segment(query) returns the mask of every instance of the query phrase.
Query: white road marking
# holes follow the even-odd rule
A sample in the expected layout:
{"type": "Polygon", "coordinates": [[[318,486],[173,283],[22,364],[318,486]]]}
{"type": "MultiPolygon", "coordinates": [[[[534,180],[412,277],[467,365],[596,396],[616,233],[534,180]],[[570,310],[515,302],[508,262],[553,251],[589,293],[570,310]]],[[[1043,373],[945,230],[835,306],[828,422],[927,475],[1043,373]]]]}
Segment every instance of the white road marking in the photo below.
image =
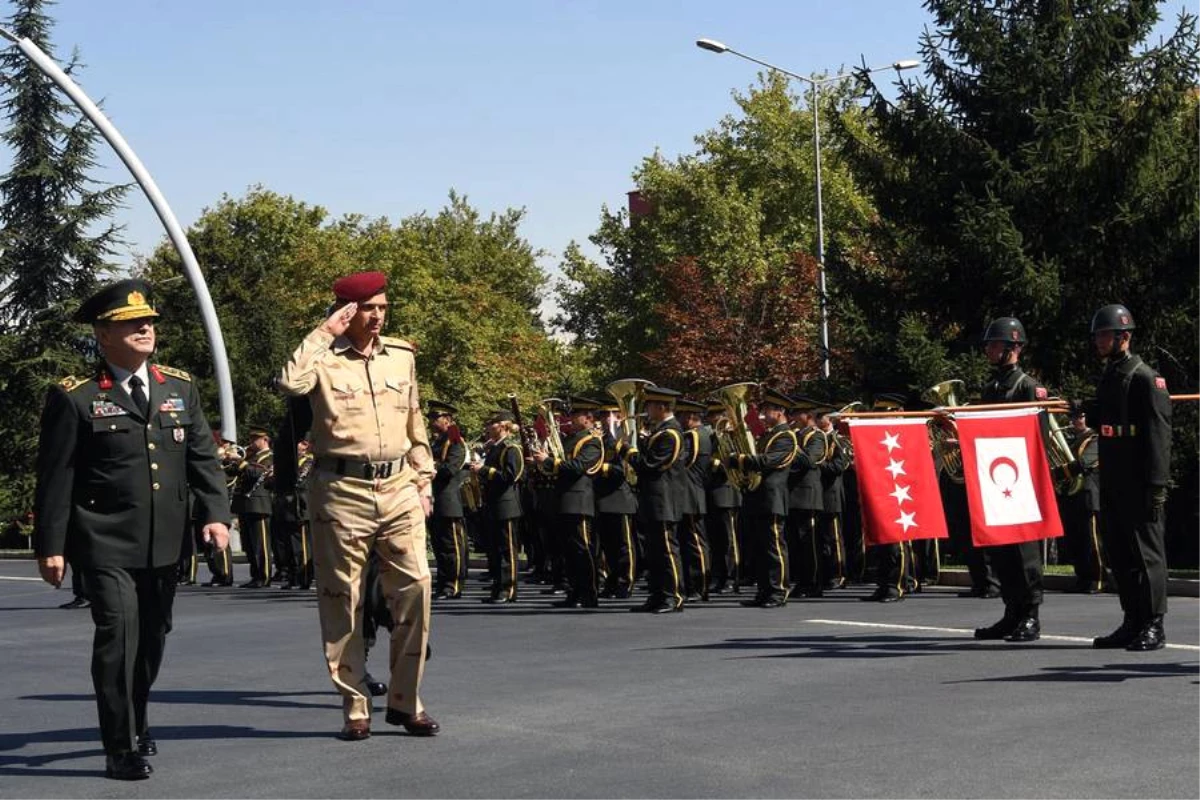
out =
{"type": "MultiPolygon", "coordinates": [[[[973,629],[867,622],[826,619],[808,619],[803,621],[807,623],[855,627],[913,631],[922,631],[973,635],[973,629]]],[[[1084,637],[1043,634],[1040,638],[1044,640],[1092,644],[1092,638],[1084,637]]],[[[1165,648],[1200,652],[1200,646],[1183,644],[1175,644],[1167,643],[1165,648]]]]}
{"type": "Polygon", "coordinates": [[[17,581],[22,581],[41,582],[43,578],[37,577],[7,576],[0,576],[0,580],[17,581]]]}

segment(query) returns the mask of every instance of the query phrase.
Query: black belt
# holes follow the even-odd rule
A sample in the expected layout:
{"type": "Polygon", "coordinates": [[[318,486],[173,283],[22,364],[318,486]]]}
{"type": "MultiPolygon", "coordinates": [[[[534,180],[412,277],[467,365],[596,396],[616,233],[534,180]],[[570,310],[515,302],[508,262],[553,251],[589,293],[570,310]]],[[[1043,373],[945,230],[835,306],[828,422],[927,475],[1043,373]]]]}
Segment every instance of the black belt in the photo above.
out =
{"type": "Polygon", "coordinates": [[[359,478],[367,480],[384,479],[400,473],[404,466],[404,457],[386,462],[374,462],[354,461],[341,458],[324,457],[316,459],[318,468],[331,471],[343,476],[359,478]]]}

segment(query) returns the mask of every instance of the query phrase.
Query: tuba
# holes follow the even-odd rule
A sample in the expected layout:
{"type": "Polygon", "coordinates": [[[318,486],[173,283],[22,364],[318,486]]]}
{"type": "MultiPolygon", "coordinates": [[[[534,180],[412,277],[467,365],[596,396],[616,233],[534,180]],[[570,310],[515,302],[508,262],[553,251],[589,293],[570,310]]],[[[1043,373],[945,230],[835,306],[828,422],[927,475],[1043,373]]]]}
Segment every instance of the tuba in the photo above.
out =
{"type": "Polygon", "coordinates": [[[843,414],[852,413],[863,410],[866,406],[860,401],[853,401],[829,415],[836,420],[827,453],[827,458],[831,455],[835,445],[847,454],[847,470],[853,466],[854,454],[852,442],[848,428],[840,418],[843,414]]]}
{"type": "MultiPolygon", "coordinates": [[[[759,385],[755,383],[738,383],[722,387],[713,392],[712,397],[723,406],[727,416],[724,424],[714,429],[719,452],[723,465],[731,455],[756,455],[756,440],[746,423],[752,396],[758,391],[759,385]]],[[[746,491],[752,491],[760,485],[763,476],[756,472],[747,472],[734,468],[726,467],[730,482],[746,491]]]]}
{"type": "Polygon", "coordinates": [[[558,398],[544,398],[537,403],[535,413],[535,427],[542,441],[543,448],[557,460],[561,461],[564,457],[564,450],[556,410],[564,405],[564,401],[558,398]],[[545,435],[541,436],[544,428],[545,435]]]}
{"type": "Polygon", "coordinates": [[[1055,491],[1060,494],[1067,496],[1076,494],[1084,486],[1084,476],[1076,469],[1077,456],[1066,437],[1065,432],[1069,427],[1069,421],[1064,414],[1047,411],[1049,436],[1046,441],[1046,449],[1055,491]]]}
{"type": "MultiPolygon", "coordinates": [[[[619,406],[621,418],[621,433],[619,438],[636,449],[638,436],[638,416],[643,404],[644,391],[647,386],[653,385],[651,381],[633,378],[617,380],[607,385],[606,390],[619,406]]],[[[637,482],[636,472],[628,467],[626,458],[626,479],[631,486],[635,486],[637,482]]]]}
{"type": "MultiPolygon", "coordinates": [[[[954,483],[962,484],[966,481],[963,472],[962,455],[958,444],[957,424],[951,419],[941,415],[931,418],[927,424],[934,458],[939,469],[954,483]]],[[[959,399],[965,394],[965,384],[961,380],[953,379],[941,382],[924,391],[921,396],[922,400],[940,408],[953,408],[966,404],[959,399]]]]}

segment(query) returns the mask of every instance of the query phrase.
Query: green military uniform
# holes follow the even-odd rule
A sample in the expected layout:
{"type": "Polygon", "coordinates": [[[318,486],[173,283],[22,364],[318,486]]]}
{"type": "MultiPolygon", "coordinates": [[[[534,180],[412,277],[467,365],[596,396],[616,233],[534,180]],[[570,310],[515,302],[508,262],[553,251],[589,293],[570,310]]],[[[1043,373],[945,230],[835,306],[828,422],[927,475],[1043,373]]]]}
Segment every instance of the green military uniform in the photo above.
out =
{"type": "Polygon", "coordinates": [[[1076,576],[1075,590],[1082,593],[1101,593],[1108,582],[1106,557],[1101,544],[1099,466],[1099,436],[1091,427],[1079,430],[1072,426],[1064,430],[1064,436],[1076,459],[1076,468],[1082,485],[1072,494],[1059,494],[1058,501],[1069,558],[1076,576]]]}
{"type": "MultiPolygon", "coordinates": [[[[604,460],[604,450],[601,437],[592,429],[573,431],[563,442],[563,458],[551,456],[541,463],[539,470],[554,477],[559,521],[556,534],[564,538],[566,562],[569,572],[570,594],[556,605],[564,607],[594,607],[598,605],[599,583],[599,542],[594,528],[595,506],[593,476],[601,470],[604,460]]],[[[585,398],[572,397],[570,401],[571,411],[595,411],[601,404],[585,398]]]]}
{"type": "MultiPolygon", "coordinates": [[[[520,495],[520,484],[525,472],[521,446],[514,435],[488,444],[483,465],[478,474],[483,489],[486,538],[489,546],[488,559],[492,582],[490,595],[483,601],[493,603],[512,603],[518,598],[518,527],[523,513],[520,495]]],[[[512,422],[512,414],[501,412],[493,417],[493,421],[512,422]]]]}
{"type": "MultiPolygon", "coordinates": [[[[681,459],[685,467],[681,505],[681,521],[679,535],[686,595],[690,598],[695,596],[704,601],[709,600],[709,584],[712,572],[712,559],[706,524],[707,508],[706,485],[708,481],[713,450],[711,430],[705,426],[684,430],[682,434],[683,444],[681,459]]],[[[702,415],[706,410],[704,404],[682,399],[677,405],[677,410],[702,415]]]]}
{"type": "MultiPolygon", "coordinates": [[[[269,585],[275,560],[270,529],[271,518],[273,513],[273,452],[269,449],[249,453],[242,463],[234,488],[232,511],[237,514],[243,551],[246,555],[250,574],[250,580],[242,588],[260,588],[269,585]]],[[[252,434],[262,430],[253,428],[252,434]]]]}
{"type": "MultiPolygon", "coordinates": [[[[705,426],[710,441],[706,481],[706,527],[712,560],[712,577],[709,589],[711,593],[722,594],[728,586],[733,593],[739,593],[743,577],[742,572],[746,560],[743,546],[745,535],[738,524],[742,498],[739,488],[730,481],[727,469],[719,457],[716,433],[711,426],[705,426]]],[[[708,412],[723,412],[723,407],[719,404],[709,405],[708,412]]]]}
{"type": "MultiPolygon", "coordinates": [[[[817,523],[819,515],[823,510],[823,492],[820,467],[826,455],[826,442],[824,434],[811,423],[795,431],[798,451],[791,465],[788,480],[788,506],[787,519],[788,541],[791,556],[792,578],[795,590],[804,596],[817,597],[823,593],[823,575],[821,545],[817,523]]],[[[791,410],[812,412],[822,404],[808,398],[796,397],[791,410]]]]}
{"type": "MultiPolygon", "coordinates": [[[[126,758],[137,751],[139,738],[148,736],[147,700],[161,664],[166,636],[171,628],[177,564],[183,536],[189,535],[188,492],[195,494],[199,519],[228,524],[230,512],[212,435],[201,408],[199,393],[187,373],[164,366],[144,364],[132,374],[105,364],[87,378],[67,378],[48,392],[41,420],[33,544],[38,559],[63,555],[80,573],[92,603],[92,617],[96,627],[91,658],[103,745],[110,758],[126,758]]],[[[100,324],[155,317],[148,283],[131,279],[106,288],[82,305],[76,319],[100,324]]],[[[146,777],[150,770],[143,762],[137,777],[146,777]]]]}
{"type": "MultiPolygon", "coordinates": [[[[441,599],[458,599],[467,578],[468,559],[467,538],[464,518],[463,485],[470,474],[467,468],[468,451],[457,425],[452,425],[447,432],[434,434],[430,442],[436,469],[432,484],[433,498],[433,512],[429,521],[437,573],[433,587],[434,597],[441,599]]],[[[450,416],[458,412],[454,406],[438,401],[429,401],[427,417],[431,422],[442,416],[450,416]]]]}
{"type": "Polygon", "coordinates": [[[633,521],[638,508],[637,497],[627,479],[623,462],[618,453],[617,440],[611,430],[605,429],[602,440],[604,460],[593,479],[596,513],[596,526],[601,548],[608,568],[601,597],[628,598],[633,589],[637,572],[637,547],[633,521]]]}

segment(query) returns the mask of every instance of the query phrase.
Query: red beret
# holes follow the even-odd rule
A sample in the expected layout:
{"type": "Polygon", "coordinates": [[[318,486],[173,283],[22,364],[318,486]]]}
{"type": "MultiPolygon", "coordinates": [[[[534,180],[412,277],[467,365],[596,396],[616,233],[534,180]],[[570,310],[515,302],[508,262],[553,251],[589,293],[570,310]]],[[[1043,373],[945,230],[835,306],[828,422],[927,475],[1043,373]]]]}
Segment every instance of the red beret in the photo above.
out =
{"type": "Polygon", "coordinates": [[[384,291],[386,287],[387,277],[384,273],[375,271],[357,273],[343,277],[334,282],[333,289],[335,295],[339,300],[351,302],[362,302],[384,291]]]}

